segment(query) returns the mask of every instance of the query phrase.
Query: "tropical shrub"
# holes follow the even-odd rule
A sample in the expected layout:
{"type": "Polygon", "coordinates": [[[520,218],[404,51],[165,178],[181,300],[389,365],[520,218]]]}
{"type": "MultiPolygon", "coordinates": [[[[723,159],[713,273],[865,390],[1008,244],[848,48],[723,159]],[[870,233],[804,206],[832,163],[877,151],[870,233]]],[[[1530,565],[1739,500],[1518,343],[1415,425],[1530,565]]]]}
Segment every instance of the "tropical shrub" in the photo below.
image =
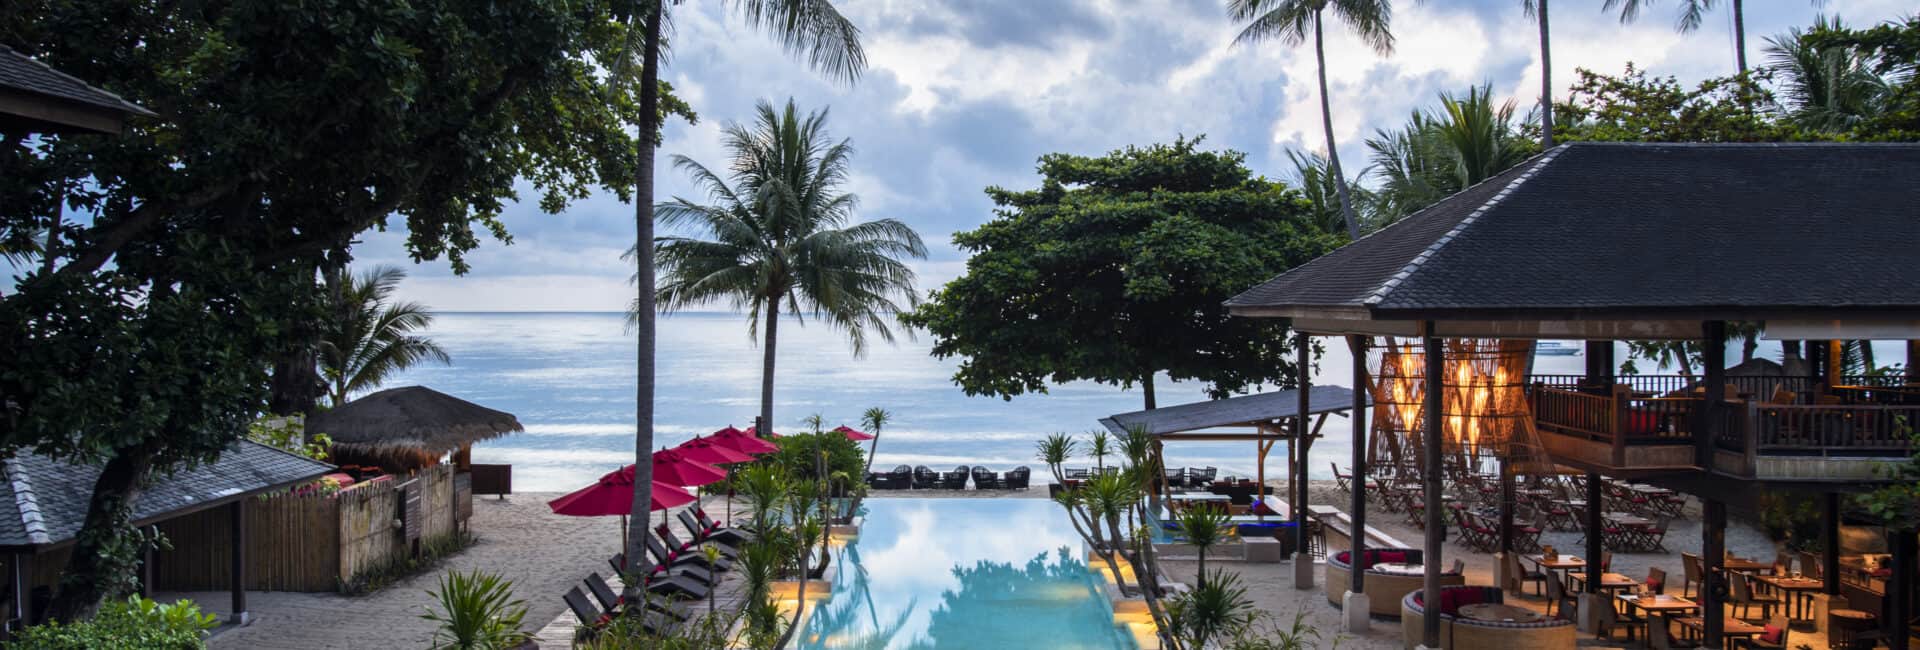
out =
{"type": "Polygon", "coordinates": [[[166,604],[135,596],[123,601],[110,601],[102,605],[93,618],[70,624],[53,621],[25,628],[16,639],[5,646],[10,650],[181,650],[205,648],[206,631],[216,625],[217,616],[201,613],[197,604],[186,599],[166,604]]]}
{"type": "Polygon", "coordinates": [[[512,592],[512,582],[497,575],[476,570],[470,573],[449,572],[441,578],[438,591],[429,593],[436,601],[437,609],[431,609],[420,617],[438,624],[431,647],[437,649],[488,650],[518,647],[530,639],[531,635],[520,628],[527,611],[525,601],[515,598],[512,592]]]}
{"type": "Polygon", "coordinates": [[[1207,648],[1210,641],[1240,636],[1255,620],[1258,612],[1236,574],[1217,570],[1209,576],[1202,576],[1200,586],[1189,592],[1168,601],[1167,614],[1171,634],[1181,639],[1187,648],[1207,648]]]}
{"type": "Polygon", "coordinates": [[[818,480],[843,472],[848,477],[864,477],[865,454],[860,445],[839,432],[828,431],[817,433],[787,434],[773,441],[780,450],[763,457],[760,462],[781,467],[788,478],[799,481],[818,480]],[[815,460],[815,453],[826,452],[826,473],[822,475],[815,460]]]}

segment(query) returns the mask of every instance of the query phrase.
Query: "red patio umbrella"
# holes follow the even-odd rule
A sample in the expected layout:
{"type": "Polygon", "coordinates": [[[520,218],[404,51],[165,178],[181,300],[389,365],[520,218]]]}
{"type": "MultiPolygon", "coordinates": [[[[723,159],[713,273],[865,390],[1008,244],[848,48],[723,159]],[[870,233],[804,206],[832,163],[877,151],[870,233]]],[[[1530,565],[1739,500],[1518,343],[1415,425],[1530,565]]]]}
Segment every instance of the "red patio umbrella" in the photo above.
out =
{"type": "Polygon", "coordinates": [[[693,458],[681,451],[669,449],[663,449],[652,454],[653,476],[655,481],[677,486],[690,486],[694,487],[711,484],[725,480],[727,473],[705,461],[693,458]]]}
{"type": "Polygon", "coordinates": [[[876,438],[873,435],[859,431],[843,425],[832,430],[841,433],[843,433],[850,441],[867,441],[876,438]]]}
{"type": "Polygon", "coordinates": [[[741,453],[752,454],[760,454],[778,451],[778,446],[751,434],[732,427],[727,427],[711,435],[707,438],[741,453]]]}
{"type": "MultiPolygon", "coordinates": [[[[745,435],[758,437],[758,433],[756,427],[749,426],[744,432],[745,435]]],[[[777,439],[783,436],[776,432],[770,431],[765,434],[765,439],[777,439]]]]}
{"type": "Polygon", "coordinates": [[[711,465],[726,465],[754,461],[753,455],[730,447],[724,442],[712,437],[696,437],[674,448],[683,457],[694,461],[711,465]]]}
{"type": "MultiPolygon", "coordinates": [[[[601,516],[618,515],[622,517],[623,553],[629,549],[626,521],[632,503],[635,467],[630,465],[603,476],[594,484],[550,501],[549,506],[554,513],[571,516],[601,516]]],[[[697,498],[683,489],[656,480],[652,482],[650,511],[662,511],[692,502],[697,498]]]]}

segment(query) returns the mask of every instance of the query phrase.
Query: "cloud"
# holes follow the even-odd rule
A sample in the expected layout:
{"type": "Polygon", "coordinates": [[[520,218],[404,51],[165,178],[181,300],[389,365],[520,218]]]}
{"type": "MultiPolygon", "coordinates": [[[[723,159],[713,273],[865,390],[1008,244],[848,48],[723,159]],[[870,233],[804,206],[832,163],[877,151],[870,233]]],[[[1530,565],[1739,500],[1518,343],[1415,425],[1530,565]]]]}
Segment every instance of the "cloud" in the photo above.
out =
{"type": "MultiPolygon", "coordinates": [[[[857,152],[848,188],[863,198],[860,218],[896,217],[919,229],[933,253],[917,266],[925,290],[962,272],[965,256],[950,244],[951,233],[976,227],[993,216],[984,186],[1034,187],[1036,157],[1055,151],[1090,154],[1206,133],[1208,146],[1246,151],[1254,171],[1274,179],[1290,174],[1287,148],[1324,149],[1313,49],[1272,42],[1238,47],[1222,0],[877,0],[839,4],[861,30],[872,66],[856,85],[825,80],[714,2],[678,6],[674,49],[664,72],[702,117],[699,125],[669,124],[661,151],[660,197],[703,198],[665,160],[676,153],[722,168],[721,125],[751,119],[755,102],[794,99],[805,111],[831,107],[830,131],[852,140],[857,152]]],[[[1379,128],[1397,126],[1410,111],[1432,106],[1438,94],[1485,83],[1526,110],[1538,101],[1537,27],[1509,0],[1402,3],[1393,19],[1398,49],[1384,58],[1361,45],[1345,27],[1329,22],[1327,33],[1328,86],[1340,152],[1350,174],[1366,166],[1364,138],[1379,128]]],[[[542,215],[532,203],[513,206],[504,217],[515,245],[488,242],[470,256],[472,275],[454,278],[440,263],[417,267],[402,292],[442,309],[619,310],[630,299],[622,253],[633,238],[632,207],[598,194],[559,215],[542,215]]],[[[1553,25],[1555,93],[1563,98],[1577,67],[1617,74],[1628,62],[1687,83],[1733,71],[1726,10],[1715,11],[1700,31],[1681,35],[1672,29],[1671,7],[1660,5],[1629,26],[1591,6],[1555,6],[1553,25]]],[[[1747,7],[1749,59],[1763,61],[1764,37],[1809,22],[1822,8],[1790,1],[1747,7]]],[[[1832,0],[1824,9],[1859,25],[1881,23],[1911,9],[1896,0],[1832,0]]],[[[398,233],[370,233],[354,251],[361,262],[407,263],[398,233]]]]}

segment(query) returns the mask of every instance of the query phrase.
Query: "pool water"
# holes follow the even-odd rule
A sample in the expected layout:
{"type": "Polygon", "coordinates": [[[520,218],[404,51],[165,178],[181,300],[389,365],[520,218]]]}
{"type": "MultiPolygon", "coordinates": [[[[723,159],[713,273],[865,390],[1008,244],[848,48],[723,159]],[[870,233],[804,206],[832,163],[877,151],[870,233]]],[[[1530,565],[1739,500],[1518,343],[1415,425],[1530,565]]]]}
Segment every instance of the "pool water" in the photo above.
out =
{"type": "Polygon", "coordinates": [[[867,649],[964,650],[1039,648],[1101,650],[1135,650],[1130,633],[1115,624],[1113,612],[1100,585],[1100,576],[1085,565],[1083,544],[1058,504],[1042,499],[881,499],[867,499],[859,538],[836,550],[833,594],[813,608],[796,639],[805,650],[867,649]]]}

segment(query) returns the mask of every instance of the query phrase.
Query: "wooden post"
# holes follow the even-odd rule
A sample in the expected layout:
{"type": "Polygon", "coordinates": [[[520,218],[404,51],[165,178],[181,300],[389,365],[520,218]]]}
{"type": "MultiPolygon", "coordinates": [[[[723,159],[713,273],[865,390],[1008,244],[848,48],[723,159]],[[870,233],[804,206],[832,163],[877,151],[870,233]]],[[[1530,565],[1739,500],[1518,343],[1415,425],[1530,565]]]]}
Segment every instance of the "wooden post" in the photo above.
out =
{"type": "Polygon", "coordinates": [[[1611,390],[1612,379],[1616,371],[1614,360],[1614,342],[1610,340],[1586,341],[1586,376],[1591,389],[1602,395],[1611,390]]]}
{"type": "Polygon", "coordinates": [[[1888,615],[1883,618],[1882,624],[1887,633],[1890,650],[1908,650],[1910,637],[1909,626],[1913,611],[1912,594],[1914,583],[1916,544],[1916,531],[1909,529],[1892,531],[1891,547],[1893,567],[1887,583],[1888,615]]]}
{"type": "Polygon", "coordinates": [[[1625,466],[1625,442],[1631,428],[1630,424],[1631,387],[1624,384],[1614,384],[1610,390],[1611,424],[1609,431],[1611,438],[1611,450],[1614,467],[1625,466]]]}
{"type": "Polygon", "coordinates": [[[228,621],[237,625],[247,625],[250,619],[247,609],[246,598],[247,535],[245,511],[246,498],[232,502],[229,506],[231,534],[231,557],[232,563],[230,577],[231,600],[232,610],[228,621]]]}
{"type": "Polygon", "coordinates": [[[1725,323],[1721,321],[1705,321],[1703,325],[1702,350],[1703,364],[1703,401],[1695,416],[1696,463],[1710,472],[1714,467],[1714,452],[1719,431],[1719,424],[1724,421],[1719,415],[1724,399],[1725,379],[1724,375],[1725,357],[1725,323]]]}
{"type": "Polygon", "coordinates": [[[1821,558],[1822,564],[1823,592],[1829,595],[1838,596],[1841,592],[1839,553],[1841,513],[1841,495],[1837,492],[1826,492],[1824,498],[1822,529],[1822,546],[1825,551],[1821,558]]]}
{"type": "Polygon", "coordinates": [[[1604,500],[1603,479],[1598,472],[1587,472],[1586,477],[1586,519],[1584,523],[1586,538],[1586,592],[1590,594],[1602,594],[1599,577],[1603,572],[1604,533],[1602,516],[1604,500]]]}
{"type": "Polygon", "coordinates": [[[1825,342],[1827,350],[1824,358],[1826,383],[1830,386],[1842,384],[1845,378],[1843,364],[1844,358],[1843,349],[1844,341],[1838,340],[1830,340],[1825,342]]]}
{"type": "Polygon", "coordinates": [[[1514,550],[1513,537],[1515,510],[1515,477],[1509,462],[1511,450],[1498,458],[1498,466],[1500,474],[1499,495],[1499,553],[1510,556],[1514,550]]]}
{"type": "MultiPolygon", "coordinates": [[[[1367,412],[1368,403],[1367,392],[1369,383],[1366,366],[1366,352],[1370,338],[1351,334],[1348,338],[1352,359],[1353,383],[1351,461],[1351,529],[1349,549],[1356,566],[1366,543],[1366,482],[1369,438],[1367,412]]],[[[1350,591],[1357,594],[1364,593],[1364,571],[1350,571],[1351,577],[1350,591]]]]}
{"type": "Polygon", "coordinates": [[[1701,560],[1703,564],[1703,578],[1701,598],[1701,613],[1704,618],[1703,647],[1712,648],[1722,647],[1724,632],[1723,595],[1728,581],[1724,570],[1726,513],[1725,503],[1717,499],[1707,498],[1702,500],[1704,515],[1701,560]]]}
{"type": "Polygon", "coordinates": [[[33,563],[34,555],[30,553],[13,553],[12,558],[12,612],[13,624],[8,632],[15,632],[33,623],[31,610],[33,563]]]}
{"type": "Polygon", "coordinates": [[[1910,384],[1920,384],[1920,340],[1907,340],[1905,344],[1905,359],[1906,381],[1910,384]]]}
{"type": "MultiPolygon", "coordinates": [[[[1424,399],[1423,465],[1422,474],[1426,512],[1423,559],[1424,567],[1423,592],[1428,603],[1439,603],[1444,531],[1442,516],[1442,442],[1444,419],[1442,412],[1445,368],[1443,339],[1433,335],[1434,323],[1426,320],[1422,326],[1425,367],[1423,382],[1425,386],[1424,399]]],[[[1441,648],[1441,617],[1436,614],[1423,617],[1423,645],[1427,648],[1441,648]]]]}
{"type": "MultiPolygon", "coordinates": [[[[1309,486],[1306,477],[1308,463],[1307,458],[1311,440],[1308,420],[1311,409],[1311,337],[1304,332],[1297,335],[1295,357],[1298,382],[1298,411],[1295,423],[1295,465],[1290,474],[1290,485],[1292,489],[1290,511],[1295,526],[1296,544],[1296,562],[1311,562],[1311,555],[1305,555],[1309,540],[1305,519],[1309,486]]],[[[1311,573],[1305,575],[1311,581],[1311,573]]],[[[1296,576],[1301,572],[1296,568],[1296,576]]]]}

